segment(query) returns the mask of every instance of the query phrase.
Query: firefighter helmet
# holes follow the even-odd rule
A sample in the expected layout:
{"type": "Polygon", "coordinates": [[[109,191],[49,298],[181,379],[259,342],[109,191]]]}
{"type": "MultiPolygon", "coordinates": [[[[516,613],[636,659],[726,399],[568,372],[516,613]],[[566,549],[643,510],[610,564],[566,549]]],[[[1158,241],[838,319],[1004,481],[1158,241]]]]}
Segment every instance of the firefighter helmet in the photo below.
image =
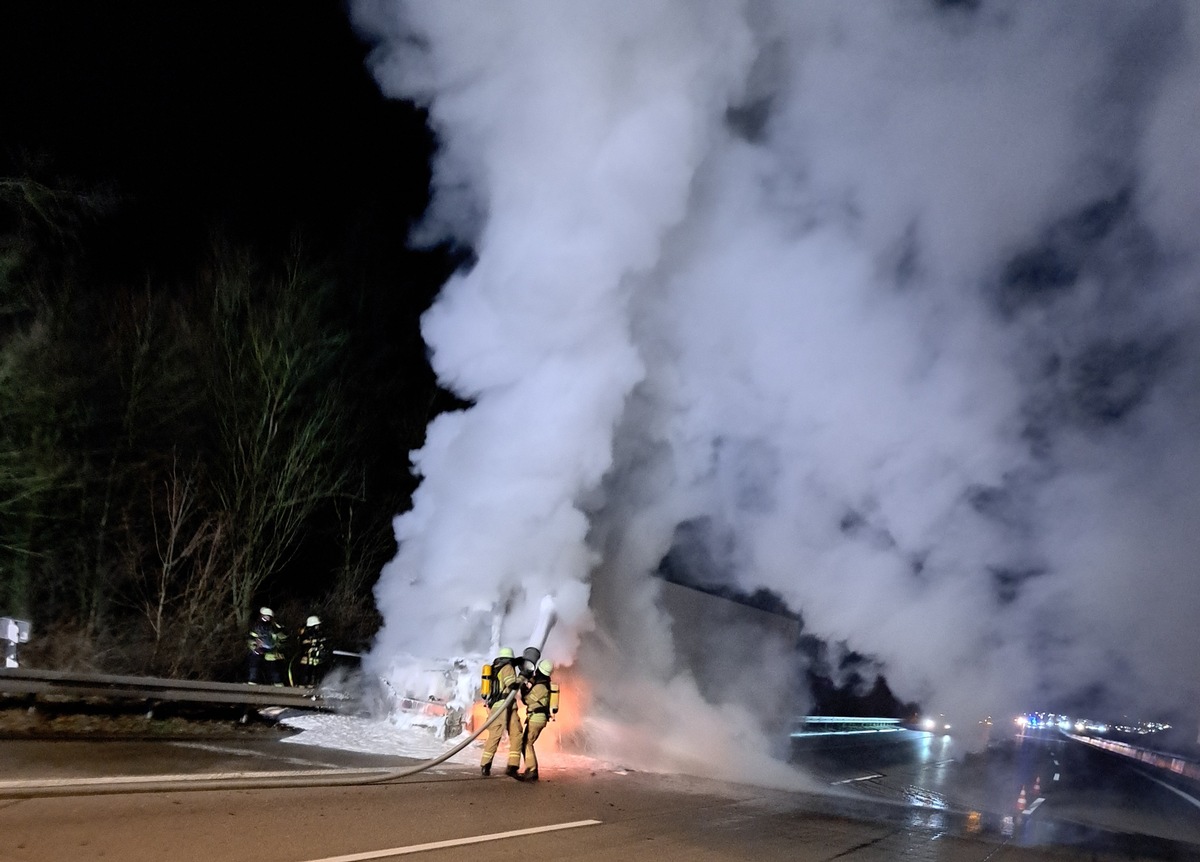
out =
{"type": "Polygon", "coordinates": [[[512,648],[508,647],[501,647],[498,653],[498,658],[514,658],[515,654],[512,648]]]}
{"type": "Polygon", "coordinates": [[[546,676],[550,676],[553,670],[553,666],[550,660],[543,659],[538,663],[537,668],[539,673],[546,676]]]}
{"type": "Polygon", "coordinates": [[[260,608],[259,613],[261,617],[268,618],[274,618],[274,613],[272,609],[264,606],[260,608]]]}
{"type": "Polygon", "coordinates": [[[318,616],[314,615],[308,617],[306,621],[306,626],[311,627],[320,625],[321,622],[318,616]]]}

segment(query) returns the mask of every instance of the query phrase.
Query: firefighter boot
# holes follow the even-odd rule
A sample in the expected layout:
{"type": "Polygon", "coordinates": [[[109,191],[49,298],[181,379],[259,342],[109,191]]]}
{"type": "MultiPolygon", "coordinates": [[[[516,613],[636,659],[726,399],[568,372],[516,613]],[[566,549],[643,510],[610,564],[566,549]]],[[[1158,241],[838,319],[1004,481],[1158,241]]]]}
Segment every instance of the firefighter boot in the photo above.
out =
{"type": "Polygon", "coordinates": [[[484,778],[490,776],[491,770],[491,763],[490,762],[481,765],[481,774],[484,778]]]}
{"type": "Polygon", "coordinates": [[[538,781],[538,771],[535,769],[532,770],[528,770],[519,776],[520,780],[527,782],[534,782],[538,781]]]}
{"type": "Polygon", "coordinates": [[[518,777],[519,767],[515,765],[509,765],[506,770],[506,776],[518,777]]]}

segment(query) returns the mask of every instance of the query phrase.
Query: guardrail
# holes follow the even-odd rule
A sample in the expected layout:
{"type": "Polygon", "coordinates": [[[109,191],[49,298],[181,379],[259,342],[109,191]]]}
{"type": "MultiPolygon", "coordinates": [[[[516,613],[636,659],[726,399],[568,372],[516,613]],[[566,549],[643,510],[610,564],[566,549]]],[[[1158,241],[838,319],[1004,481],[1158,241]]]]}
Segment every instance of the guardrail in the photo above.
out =
{"type": "Polygon", "coordinates": [[[1142,763],[1172,772],[1176,774],[1200,781],[1200,764],[1178,755],[1141,748],[1118,741],[1082,735],[1063,731],[1064,735],[1074,740],[1136,760],[1142,763]]]}
{"type": "Polygon", "coordinates": [[[801,737],[834,734],[869,733],[890,732],[902,730],[901,719],[870,717],[821,716],[807,716],[797,721],[795,729],[791,733],[791,737],[801,737]]]}
{"type": "Polygon", "coordinates": [[[2,668],[0,672],[0,693],[83,698],[138,700],[165,702],[259,706],[284,706],[305,709],[330,708],[313,689],[236,683],[226,683],[98,674],[85,674],[24,668],[2,668]]]}

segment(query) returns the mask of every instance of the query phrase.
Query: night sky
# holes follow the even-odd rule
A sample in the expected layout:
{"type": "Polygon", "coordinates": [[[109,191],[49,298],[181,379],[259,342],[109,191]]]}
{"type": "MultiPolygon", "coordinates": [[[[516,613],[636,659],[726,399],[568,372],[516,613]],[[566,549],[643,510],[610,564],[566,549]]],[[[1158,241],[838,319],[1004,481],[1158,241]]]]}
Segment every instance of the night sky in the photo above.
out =
{"type": "Polygon", "coordinates": [[[368,49],[354,36],[341,3],[268,4],[220,3],[32,3],[6,3],[0,13],[0,172],[116,192],[118,226],[113,231],[114,255],[136,269],[140,265],[170,269],[194,256],[218,225],[236,241],[277,246],[298,233],[315,251],[357,256],[368,266],[402,247],[410,221],[424,209],[428,187],[427,158],[432,142],[419,112],[406,103],[384,100],[363,64],[368,49]]]}
{"type": "MultiPolygon", "coordinates": [[[[341,1],[297,4],[193,3],[9,3],[0,8],[0,177],[28,178],[99,201],[99,215],[83,223],[71,240],[83,269],[77,271],[100,303],[129,290],[169,291],[200,278],[219,247],[246,250],[269,266],[282,266],[299,247],[304,261],[335,280],[349,337],[347,360],[355,370],[345,385],[369,468],[364,495],[382,529],[416,486],[407,453],[420,446],[429,414],[460,403],[435,385],[418,322],[460,257],[442,248],[411,250],[405,238],[427,205],[432,141],[423,112],[405,101],[384,98],[364,63],[370,48],[355,35],[341,1]]],[[[320,529],[311,532],[284,579],[296,590],[318,590],[337,553],[320,529]]]]}

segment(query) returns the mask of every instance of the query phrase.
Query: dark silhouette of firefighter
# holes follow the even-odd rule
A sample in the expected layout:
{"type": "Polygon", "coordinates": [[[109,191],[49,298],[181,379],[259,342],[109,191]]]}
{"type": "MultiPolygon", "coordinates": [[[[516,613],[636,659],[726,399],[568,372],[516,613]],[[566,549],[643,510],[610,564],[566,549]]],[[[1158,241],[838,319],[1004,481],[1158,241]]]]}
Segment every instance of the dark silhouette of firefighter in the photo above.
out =
{"type": "Polygon", "coordinates": [[[320,682],[327,668],[330,656],[328,641],[322,628],[320,618],[314,614],[307,618],[305,626],[299,631],[299,653],[293,658],[294,672],[290,672],[291,682],[296,685],[312,687],[320,682]]]}
{"type": "MultiPolygon", "coordinates": [[[[523,735],[521,720],[515,700],[506,707],[505,714],[495,720],[489,727],[481,762],[481,775],[488,776],[502,736],[508,732],[508,753],[506,775],[517,776],[520,767],[523,735]]],[[[510,693],[521,685],[513,649],[504,647],[490,665],[490,677],[485,667],[484,702],[490,712],[507,698],[510,693]]]]}
{"type": "Polygon", "coordinates": [[[525,781],[538,781],[538,765],[535,748],[536,741],[550,719],[552,714],[552,686],[551,675],[553,668],[552,662],[543,659],[537,663],[535,670],[522,687],[521,694],[526,713],[526,724],[523,745],[523,754],[525,770],[519,777],[525,781]]]}
{"type": "Polygon", "coordinates": [[[267,606],[259,609],[259,616],[252,626],[247,641],[249,651],[248,660],[248,681],[252,684],[263,682],[273,685],[282,685],[283,645],[287,638],[282,628],[275,620],[273,611],[267,606]]]}

